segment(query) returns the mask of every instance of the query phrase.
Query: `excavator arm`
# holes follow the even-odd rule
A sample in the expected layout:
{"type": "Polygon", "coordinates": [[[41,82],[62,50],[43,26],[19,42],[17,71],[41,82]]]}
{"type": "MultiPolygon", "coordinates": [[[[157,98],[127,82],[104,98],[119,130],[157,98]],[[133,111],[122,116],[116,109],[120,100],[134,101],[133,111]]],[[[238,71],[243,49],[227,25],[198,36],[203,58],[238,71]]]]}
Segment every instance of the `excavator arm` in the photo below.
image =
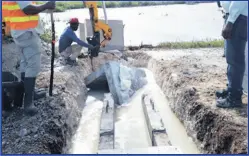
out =
{"type": "MultiPolygon", "coordinates": [[[[111,40],[112,36],[112,30],[109,26],[109,25],[100,21],[99,22],[98,13],[97,2],[95,1],[85,1],[83,2],[85,6],[85,7],[89,8],[89,11],[92,28],[93,32],[93,36],[91,37],[87,37],[87,39],[88,43],[94,46],[105,47],[106,44],[111,40]],[[102,41],[100,41],[100,31],[102,31],[104,40],[102,41]]],[[[98,56],[99,48],[97,49],[93,49],[95,50],[91,52],[91,55],[94,57],[98,56]]],[[[105,9],[104,7],[103,9],[105,9]]]]}

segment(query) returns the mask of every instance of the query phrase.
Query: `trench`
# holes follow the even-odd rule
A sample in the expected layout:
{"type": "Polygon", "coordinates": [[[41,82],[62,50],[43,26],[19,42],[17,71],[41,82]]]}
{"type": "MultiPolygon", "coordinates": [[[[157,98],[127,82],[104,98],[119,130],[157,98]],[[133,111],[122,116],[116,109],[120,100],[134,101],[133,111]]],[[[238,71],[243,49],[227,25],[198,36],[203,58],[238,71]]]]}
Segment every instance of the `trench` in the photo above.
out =
{"type": "MultiPolygon", "coordinates": [[[[151,137],[142,104],[141,98],[144,93],[150,92],[154,98],[155,104],[158,109],[166,130],[170,143],[168,146],[177,147],[183,154],[195,154],[199,152],[196,146],[188,136],[184,127],[169,107],[169,103],[161,89],[156,83],[153,75],[151,71],[145,69],[147,77],[148,84],[136,92],[131,99],[131,101],[127,106],[121,107],[114,107],[113,119],[109,121],[110,115],[103,115],[103,110],[105,110],[105,95],[109,93],[109,92],[105,90],[99,91],[101,90],[88,91],[86,99],[79,99],[79,102],[77,99],[78,95],[85,94],[82,87],[85,85],[78,85],[78,83],[83,83],[83,77],[87,75],[80,73],[75,77],[73,72],[67,76],[66,72],[71,71],[70,67],[65,73],[60,73],[61,77],[64,74],[66,85],[70,92],[74,92],[72,95],[67,93],[66,98],[70,97],[68,100],[64,101],[66,106],[72,109],[73,112],[78,111],[81,115],[80,121],[72,121],[76,119],[72,114],[65,112],[58,114],[64,117],[63,113],[66,113],[67,118],[71,118],[67,121],[73,124],[67,124],[72,127],[68,127],[62,131],[75,131],[73,136],[68,136],[67,140],[70,140],[63,149],[61,146],[66,144],[61,141],[63,140],[58,140],[58,142],[48,145],[48,151],[55,154],[61,153],[70,154],[93,154],[98,153],[109,154],[114,152],[118,153],[122,153],[124,149],[134,150],[136,151],[127,151],[133,153],[135,152],[140,153],[144,153],[149,152],[143,149],[148,149],[155,146],[151,137]],[[82,110],[74,110],[78,109],[72,105],[77,101],[78,105],[85,105],[82,110]],[[102,122],[107,123],[106,127],[102,127],[102,122]],[[100,132],[102,128],[106,128],[106,132],[100,132]],[[113,149],[123,149],[117,151],[113,151],[113,149]],[[71,125],[77,125],[76,129],[71,125]],[[82,77],[82,80],[77,79],[82,77]],[[69,87],[70,85],[75,87],[69,87]],[[113,126],[113,130],[109,130],[112,128],[113,126]],[[71,100],[73,103],[70,104],[71,100]],[[143,150],[136,150],[137,149],[141,149],[143,150]]],[[[57,103],[62,101],[56,100],[49,105],[49,112],[52,107],[58,106],[57,103]]],[[[16,151],[24,153],[31,152],[26,149],[16,149],[16,151]]],[[[174,150],[167,150],[168,154],[171,154],[175,152],[174,150]]],[[[56,123],[55,128],[63,128],[56,123]]],[[[39,153],[43,153],[44,151],[41,147],[39,153]]],[[[52,111],[51,109],[51,114],[55,114],[52,111]]],[[[60,77],[58,73],[56,77],[60,77]]],[[[162,142],[165,138],[161,138],[162,142]]],[[[43,141],[39,144],[43,145],[43,141]]],[[[45,72],[44,75],[48,75],[45,72]]],[[[47,81],[45,78],[43,81],[47,81]]],[[[54,131],[52,127],[51,131],[54,131]]],[[[153,149],[151,152],[154,153],[153,149]]]]}
{"type": "Polygon", "coordinates": [[[166,98],[163,92],[159,86],[157,85],[153,75],[151,72],[147,72],[148,78],[148,79],[152,85],[150,86],[151,92],[152,93],[154,97],[155,103],[158,108],[167,132],[168,132],[169,140],[171,141],[172,145],[178,146],[183,153],[186,154],[200,154],[200,153],[196,145],[193,141],[188,135],[183,124],[180,121],[171,109],[169,101],[166,98]]]}
{"type": "MultiPolygon", "coordinates": [[[[92,154],[101,153],[106,154],[121,153],[128,149],[128,151],[134,149],[145,149],[155,146],[149,133],[148,127],[148,123],[146,120],[142,104],[141,98],[144,93],[148,93],[153,97],[155,105],[159,111],[159,113],[164,124],[170,144],[169,146],[177,147],[183,154],[198,154],[200,153],[196,145],[190,137],[188,136],[184,126],[170,108],[169,103],[161,89],[157,84],[151,71],[144,69],[146,72],[147,85],[140,89],[132,96],[131,101],[128,105],[122,106],[114,106],[114,113],[110,115],[113,116],[113,120],[109,120],[110,117],[103,115],[105,109],[105,94],[111,94],[106,91],[93,90],[88,91],[84,109],[82,111],[82,116],[75,134],[72,138],[71,142],[66,149],[65,153],[74,154],[92,154]],[[114,129],[108,131],[107,135],[102,135],[101,130],[102,126],[102,122],[108,123],[106,126],[114,129]],[[114,149],[120,149],[115,151],[114,149]]],[[[159,136],[159,140],[163,140],[165,138],[159,136]]],[[[139,153],[144,152],[143,150],[139,153]]]]}

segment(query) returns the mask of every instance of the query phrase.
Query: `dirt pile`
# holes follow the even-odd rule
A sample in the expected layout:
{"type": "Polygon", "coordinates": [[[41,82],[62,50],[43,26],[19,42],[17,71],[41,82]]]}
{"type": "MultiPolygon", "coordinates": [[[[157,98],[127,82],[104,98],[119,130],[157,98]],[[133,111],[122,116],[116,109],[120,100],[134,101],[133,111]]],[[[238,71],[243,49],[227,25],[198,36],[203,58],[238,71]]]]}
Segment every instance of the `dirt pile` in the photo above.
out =
{"type": "MultiPolygon", "coordinates": [[[[84,83],[84,79],[91,71],[90,59],[88,58],[80,59],[77,67],[66,66],[60,58],[56,58],[55,62],[54,85],[53,97],[47,97],[35,102],[35,105],[39,108],[39,113],[32,117],[25,116],[22,109],[16,109],[6,118],[2,118],[2,150],[4,154],[62,154],[65,147],[70,145],[70,140],[78,125],[79,121],[86,97],[87,89],[84,83]]],[[[3,71],[9,71],[13,72],[18,76],[20,75],[18,68],[18,52],[13,42],[9,44],[3,44],[2,53],[3,59],[2,63],[3,67],[3,71]]],[[[44,46],[42,50],[42,71],[37,79],[37,87],[45,87],[48,91],[50,75],[50,54],[49,45],[43,44],[44,46]]],[[[94,68],[97,68],[108,60],[117,60],[119,59],[111,54],[102,54],[93,60],[97,63],[94,68]]]]}
{"type": "MultiPolygon", "coordinates": [[[[126,54],[132,65],[139,66],[145,66],[153,72],[157,82],[164,92],[167,99],[169,100],[171,108],[185,126],[188,134],[193,138],[198,147],[203,153],[222,154],[230,154],[247,153],[247,117],[247,101],[246,103],[243,108],[229,110],[216,108],[215,103],[215,91],[225,87],[226,83],[225,70],[225,61],[221,59],[222,51],[212,50],[196,50],[196,52],[187,51],[179,52],[177,55],[177,51],[171,51],[157,50],[151,51],[129,52],[126,54]]],[[[246,101],[248,97],[244,97],[244,101],[246,101]]]]}

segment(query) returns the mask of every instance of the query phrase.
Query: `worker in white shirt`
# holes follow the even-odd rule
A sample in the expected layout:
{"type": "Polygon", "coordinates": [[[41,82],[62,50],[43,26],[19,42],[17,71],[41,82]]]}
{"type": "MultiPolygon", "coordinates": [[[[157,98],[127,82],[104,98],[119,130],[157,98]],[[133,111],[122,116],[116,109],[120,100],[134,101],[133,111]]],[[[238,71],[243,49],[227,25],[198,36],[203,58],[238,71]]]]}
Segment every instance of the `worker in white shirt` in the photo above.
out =
{"type": "Polygon", "coordinates": [[[222,31],[222,35],[225,40],[226,48],[225,47],[226,59],[228,65],[227,70],[228,88],[220,92],[216,92],[216,96],[219,98],[216,104],[217,107],[225,108],[240,107],[242,106],[242,98],[243,90],[242,86],[243,78],[245,70],[245,50],[247,39],[247,27],[248,5],[248,1],[221,1],[221,5],[226,13],[225,19],[226,21],[222,31]]]}

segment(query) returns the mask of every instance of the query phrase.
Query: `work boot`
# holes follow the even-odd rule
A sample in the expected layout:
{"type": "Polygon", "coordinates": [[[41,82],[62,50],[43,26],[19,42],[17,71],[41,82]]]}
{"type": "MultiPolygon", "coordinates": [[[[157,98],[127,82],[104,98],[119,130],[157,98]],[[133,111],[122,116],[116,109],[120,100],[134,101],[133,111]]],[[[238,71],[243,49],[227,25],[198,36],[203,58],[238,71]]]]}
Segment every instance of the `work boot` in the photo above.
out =
{"type": "MultiPolygon", "coordinates": [[[[215,93],[217,98],[222,98],[223,99],[227,97],[228,93],[228,88],[218,91],[215,92],[217,93],[215,93]]],[[[228,84],[225,85],[228,87],[228,84]]]]}
{"type": "Polygon", "coordinates": [[[222,98],[222,99],[226,98],[228,94],[228,90],[226,89],[221,90],[223,91],[216,91],[216,97],[218,98],[222,98]]]}
{"type": "Polygon", "coordinates": [[[242,107],[242,93],[243,95],[242,91],[238,91],[236,92],[232,91],[228,91],[227,97],[223,99],[218,99],[216,105],[218,107],[223,108],[227,108],[242,107]]]}
{"type": "Polygon", "coordinates": [[[77,66],[78,64],[76,60],[69,59],[71,58],[69,56],[66,60],[66,64],[73,66],[77,66]]]}
{"type": "Polygon", "coordinates": [[[35,77],[31,77],[27,78],[27,76],[24,80],[24,88],[25,92],[24,101],[24,113],[27,115],[33,116],[34,115],[38,112],[37,108],[35,107],[33,101],[34,95],[34,91],[36,78],[35,77]]]}
{"type": "MultiPolygon", "coordinates": [[[[35,90],[34,93],[34,100],[38,100],[42,98],[46,97],[46,91],[42,89],[37,89],[39,90],[35,90]]],[[[23,71],[21,74],[21,81],[24,82],[25,74],[23,71]]]]}
{"type": "Polygon", "coordinates": [[[89,57],[88,56],[88,55],[84,53],[82,53],[77,57],[80,59],[89,57]]]}
{"type": "Polygon", "coordinates": [[[46,91],[42,88],[35,90],[34,93],[34,100],[38,100],[42,98],[46,97],[46,91]]]}

